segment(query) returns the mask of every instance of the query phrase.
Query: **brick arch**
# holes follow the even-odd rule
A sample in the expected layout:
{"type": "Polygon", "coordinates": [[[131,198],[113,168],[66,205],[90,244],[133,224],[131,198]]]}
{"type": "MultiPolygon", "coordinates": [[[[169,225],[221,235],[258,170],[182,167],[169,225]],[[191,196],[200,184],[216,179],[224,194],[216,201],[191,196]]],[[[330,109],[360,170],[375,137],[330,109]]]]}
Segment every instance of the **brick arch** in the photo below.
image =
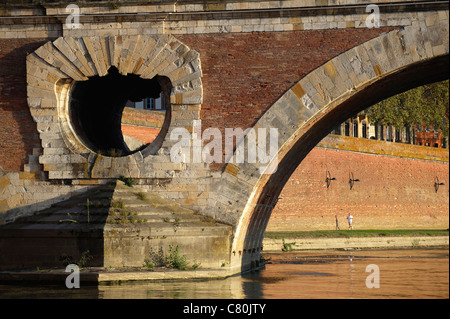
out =
{"type": "Polygon", "coordinates": [[[231,261],[232,267],[247,269],[258,265],[265,230],[273,208],[276,204],[279,194],[292,173],[313,147],[337,125],[353,115],[385,98],[418,86],[440,80],[449,79],[449,66],[448,17],[428,12],[419,23],[383,34],[351,49],[328,61],[304,77],[275,102],[257,122],[253,128],[278,128],[278,153],[271,163],[279,166],[274,174],[261,174],[260,168],[268,166],[256,163],[228,164],[224,170],[220,189],[221,193],[228,193],[228,205],[223,203],[220,217],[235,225],[235,234],[231,250],[231,261]]]}
{"type": "Polygon", "coordinates": [[[40,161],[51,178],[89,178],[93,177],[112,178],[122,175],[131,163],[136,168],[130,177],[145,177],[146,167],[139,167],[139,161],[156,153],[166,140],[162,135],[146,148],[136,154],[114,159],[114,165],[122,169],[112,171],[110,165],[105,172],[97,172],[97,176],[92,176],[92,166],[99,161],[99,156],[82,142],[71,125],[69,107],[69,95],[75,83],[88,80],[93,77],[101,77],[106,76],[111,67],[115,67],[121,75],[137,75],[143,79],[152,79],[157,76],[169,79],[168,89],[170,93],[170,116],[161,132],[166,133],[170,131],[173,123],[170,119],[184,118],[190,121],[199,119],[199,110],[203,99],[202,74],[199,53],[190,48],[171,35],[139,35],[135,36],[111,36],[61,37],[45,44],[27,56],[27,85],[28,103],[32,116],[37,123],[44,151],[40,161]],[[187,114],[183,111],[190,105],[198,111],[187,114]]]}

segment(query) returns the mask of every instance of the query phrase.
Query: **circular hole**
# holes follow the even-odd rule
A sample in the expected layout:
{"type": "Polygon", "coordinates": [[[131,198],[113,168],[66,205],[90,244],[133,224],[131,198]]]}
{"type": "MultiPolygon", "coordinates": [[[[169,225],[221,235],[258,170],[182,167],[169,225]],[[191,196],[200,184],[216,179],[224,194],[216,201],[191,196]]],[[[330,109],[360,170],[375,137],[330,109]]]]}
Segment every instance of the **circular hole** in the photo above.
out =
{"type": "Polygon", "coordinates": [[[125,142],[130,150],[133,151],[141,149],[154,141],[161,131],[165,120],[166,108],[167,107],[165,95],[162,91],[157,99],[148,97],[136,102],[128,100],[125,105],[121,121],[121,129],[125,142]]]}
{"type": "Polygon", "coordinates": [[[167,77],[156,76],[152,79],[143,79],[136,75],[130,74],[125,76],[120,74],[116,67],[111,67],[107,75],[102,77],[95,76],[86,81],[76,83],[71,91],[69,103],[69,113],[73,129],[83,143],[94,152],[107,156],[126,156],[152,145],[162,143],[163,136],[167,130],[164,126],[168,125],[170,81],[167,77]]]}

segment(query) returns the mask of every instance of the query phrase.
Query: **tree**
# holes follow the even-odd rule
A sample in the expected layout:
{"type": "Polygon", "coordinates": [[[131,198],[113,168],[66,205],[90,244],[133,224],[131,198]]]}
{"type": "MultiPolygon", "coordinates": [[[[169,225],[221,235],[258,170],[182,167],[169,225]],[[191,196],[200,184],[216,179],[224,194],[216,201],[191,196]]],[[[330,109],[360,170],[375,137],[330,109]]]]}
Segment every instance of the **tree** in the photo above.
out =
{"type": "Polygon", "coordinates": [[[449,80],[437,82],[412,89],[391,97],[380,102],[369,108],[366,112],[370,122],[385,125],[392,125],[398,128],[405,127],[414,128],[416,124],[432,124],[441,129],[443,136],[448,139],[449,129],[448,117],[449,115],[449,80]]]}
{"type": "Polygon", "coordinates": [[[443,135],[448,138],[449,132],[449,126],[448,122],[449,112],[449,81],[439,82],[424,86],[424,91],[422,95],[424,115],[424,123],[429,123],[434,125],[441,129],[443,135]]]}

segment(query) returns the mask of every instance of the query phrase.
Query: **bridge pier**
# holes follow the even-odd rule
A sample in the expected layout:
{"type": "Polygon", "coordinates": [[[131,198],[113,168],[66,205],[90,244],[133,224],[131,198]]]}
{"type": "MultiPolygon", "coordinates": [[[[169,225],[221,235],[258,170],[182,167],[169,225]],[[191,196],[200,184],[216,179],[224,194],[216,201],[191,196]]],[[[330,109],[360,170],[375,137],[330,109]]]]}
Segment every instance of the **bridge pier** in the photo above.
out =
{"type": "Polygon", "coordinates": [[[232,227],[203,216],[181,206],[175,202],[161,198],[138,188],[125,186],[120,180],[115,183],[91,188],[87,191],[60,202],[31,216],[16,219],[13,223],[0,226],[0,270],[9,270],[63,267],[65,263],[82,263],[86,266],[110,268],[126,268],[135,267],[142,268],[147,261],[157,267],[165,267],[164,260],[171,255],[175,258],[185,258],[186,267],[195,267],[219,269],[229,265],[229,249],[232,237],[232,227]]]}

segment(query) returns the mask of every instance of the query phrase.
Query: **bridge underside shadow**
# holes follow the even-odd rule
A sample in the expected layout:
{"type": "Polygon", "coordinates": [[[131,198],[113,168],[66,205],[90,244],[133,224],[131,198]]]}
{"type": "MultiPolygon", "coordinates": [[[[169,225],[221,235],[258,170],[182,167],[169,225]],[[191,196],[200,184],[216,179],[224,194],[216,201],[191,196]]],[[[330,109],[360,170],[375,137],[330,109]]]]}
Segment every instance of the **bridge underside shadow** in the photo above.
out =
{"type": "Polygon", "coordinates": [[[103,230],[108,216],[108,209],[111,205],[111,200],[114,190],[114,185],[96,187],[82,193],[73,196],[33,215],[20,218],[11,223],[0,226],[0,266],[0,270],[35,269],[62,267],[68,264],[77,263],[83,258],[89,261],[90,266],[102,266],[104,258],[103,230]]]}

